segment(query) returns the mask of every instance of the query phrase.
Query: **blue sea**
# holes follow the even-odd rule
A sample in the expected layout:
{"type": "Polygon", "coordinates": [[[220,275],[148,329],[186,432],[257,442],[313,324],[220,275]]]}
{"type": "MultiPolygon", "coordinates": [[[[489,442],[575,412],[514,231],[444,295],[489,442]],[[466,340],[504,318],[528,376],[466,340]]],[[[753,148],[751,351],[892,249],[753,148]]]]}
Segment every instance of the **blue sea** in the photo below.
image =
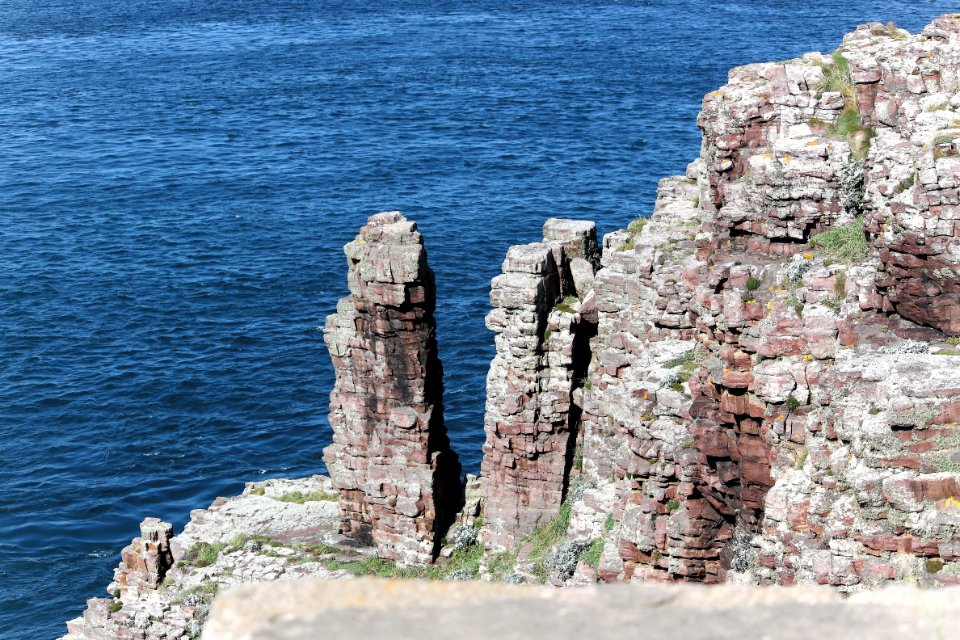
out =
{"type": "Polygon", "coordinates": [[[102,596],[120,553],[144,516],[161,516],[181,528],[192,510],[242,490],[243,481],[324,472],[321,450],[331,440],[326,415],[333,374],[320,327],[346,289],[343,247],[372,212],[397,208],[419,223],[437,276],[439,341],[446,372],[446,418],[453,442],[469,472],[479,470],[485,373],[494,348],[483,323],[489,286],[509,245],[536,241],[546,217],[592,218],[607,233],[652,210],[658,178],[683,171],[700,147],[695,121],[702,95],[722,85],[731,66],[836,48],[843,34],[865,20],[892,20],[914,31],[957,5],[946,1],[844,3],[728,0],[456,2],[161,0],[3,0],[0,4],[0,639],[54,638],[93,596],[102,596]]]}

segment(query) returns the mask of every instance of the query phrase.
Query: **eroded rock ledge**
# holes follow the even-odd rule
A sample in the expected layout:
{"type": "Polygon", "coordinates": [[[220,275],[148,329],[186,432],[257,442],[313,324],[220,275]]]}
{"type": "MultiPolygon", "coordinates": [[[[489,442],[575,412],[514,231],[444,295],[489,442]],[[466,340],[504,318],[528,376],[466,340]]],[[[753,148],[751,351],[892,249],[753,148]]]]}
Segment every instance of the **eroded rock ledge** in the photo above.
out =
{"type": "Polygon", "coordinates": [[[433,282],[417,226],[395,212],[375,215],[348,249],[350,294],[330,317],[325,334],[338,377],[330,402],[334,441],[325,456],[334,480],[312,479],[320,488],[301,504],[272,500],[268,483],[196,514],[180,537],[154,519],[124,553],[110,599],[92,599],[84,618],[70,623],[70,638],[180,638],[195,635],[215,587],[305,573],[325,578],[363,574],[576,585],[628,581],[745,582],[762,585],[820,584],[850,594],[897,581],[935,587],[960,583],[960,164],[960,14],[943,16],[916,35],[877,22],[861,26],[833,53],[734,68],[727,84],[705,97],[698,123],[704,135],[701,153],[682,175],[661,180],[654,213],[602,238],[602,254],[590,221],[549,220],[541,242],[510,249],[492,289],[488,323],[498,350],[489,372],[482,477],[463,484],[442,423],[442,373],[435,339],[433,282]]]}

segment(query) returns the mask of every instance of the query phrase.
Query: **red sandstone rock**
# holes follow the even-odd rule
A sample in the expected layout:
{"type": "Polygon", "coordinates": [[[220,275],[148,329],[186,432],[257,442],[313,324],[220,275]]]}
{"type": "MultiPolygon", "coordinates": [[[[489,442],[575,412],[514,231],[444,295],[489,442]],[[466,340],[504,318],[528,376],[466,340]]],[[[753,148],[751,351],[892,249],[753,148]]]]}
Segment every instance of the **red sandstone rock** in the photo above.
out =
{"type": "Polygon", "coordinates": [[[328,317],[324,336],[334,364],[336,380],[330,403],[330,422],[334,433],[333,444],[325,450],[324,459],[340,495],[343,533],[376,544],[379,556],[403,563],[431,562],[437,553],[440,537],[455,516],[461,496],[459,461],[450,447],[442,417],[442,367],[437,353],[434,313],[435,286],[417,226],[395,211],[373,215],[354,241],[344,247],[349,262],[348,283],[351,294],[339,302],[337,313],[328,317]]]}
{"type": "Polygon", "coordinates": [[[145,518],[140,525],[141,537],[134,538],[130,545],[124,548],[121,553],[121,563],[115,574],[114,581],[123,595],[128,589],[156,589],[162,581],[167,572],[173,565],[173,557],[170,546],[170,541],[173,536],[173,526],[169,523],[163,522],[158,518],[145,518]]]}

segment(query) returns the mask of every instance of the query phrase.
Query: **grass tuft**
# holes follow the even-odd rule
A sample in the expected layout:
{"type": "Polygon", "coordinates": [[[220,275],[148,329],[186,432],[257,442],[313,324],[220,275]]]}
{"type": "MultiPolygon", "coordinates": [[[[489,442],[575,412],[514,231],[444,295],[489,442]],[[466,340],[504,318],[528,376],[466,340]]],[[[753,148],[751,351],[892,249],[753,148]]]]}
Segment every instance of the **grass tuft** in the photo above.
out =
{"type": "Polygon", "coordinates": [[[870,251],[864,231],[863,217],[859,216],[853,223],[834,227],[826,232],[814,236],[810,241],[811,246],[820,250],[834,259],[848,263],[864,260],[868,256],[870,251]]]}
{"type": "Polygon", "coordinates": [[[615,519],[612,513],[609,513],[606,519],[604,524],[604,528],[606,532],[610,532],[613,528],[615,524],[615,519]]]}
{"type": "Polygon", "coordinates": [[[579,299],[574,296],[566,296],[562,301],[555,306],[555,309],[563,313],[576,313],[573,305],[578,303],[579,299]]]}
{"type": "Polygon", "coordinates": [[[205,542],[198,542],[190,547],[186,552],[180,563],[186,566],[192,566],[200,568],[210,566],[216,563],[221,552],[228,546],[227,543],[219,543],[213,544],[205,542]]]}
{"type": "Polygon", "coordinates": [[[338,501],[339,497],[336,493],[331,493],[321,490],[306,493],[299,491],[295,491],[283,494],[275,499],[281,502],[303,504],[307,502],[330,501],[334,502],[338,501]]]}
{"type": "Polygon", "coordinates": [[[627,227],[627,231],[632,234],[637,234],[641,233],[648,221],[648,219],[643,217],[638,217],[630,222],[627,227]]]}
{"type": "Polygon", "coordinates": [[[601,538],[594,538],[591,543],[590,547],[580,556],[580,560],[597,570],[604,547],[604,540],[601,538]]]}
{"type": "Polygon", "coordinates": [[[518,549],[515,549],[491,554],[488,559],[487,570],[494,581],[502,581],[508,576],[513,573],[517,560],[518,554],[518,549]]]}
{"type": "Polygon", "coordinates": [[[830,63],[822,65],[824,76],[817,88],[819,92],[837,92],[842,95],[844,102],[844,107],[840,117],[827,129],[830,135],[846,138],[850,145],[852,153],[856,159],[863,160],[868,154],[871,142],[875,135],[874,128],[863,125],[854,85],[851,78],[849,62],[838,49],[832,54],[830,63]]]}

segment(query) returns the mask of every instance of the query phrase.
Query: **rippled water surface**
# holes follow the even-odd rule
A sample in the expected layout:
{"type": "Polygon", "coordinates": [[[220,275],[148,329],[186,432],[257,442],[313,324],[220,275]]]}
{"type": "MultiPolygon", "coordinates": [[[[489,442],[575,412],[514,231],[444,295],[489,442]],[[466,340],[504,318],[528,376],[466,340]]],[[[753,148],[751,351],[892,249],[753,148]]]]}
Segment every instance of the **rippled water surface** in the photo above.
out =
{"type": "Polygon", "coordinates": [[[342,248],[372,212],[398,208],[419,222],[439,284],[439,344],[447,375],[446,415],[455,445],[470,472],[479,468],[485,376],[493,341],[483,325],[489,285],[509,244],[535,241],[545,217],[592,217],[606,233],[651,210],[657,179],[680,171],[699,151],[695,118],[702,95],[723,83],[729,66],[835,48],[844,32],[867,19],[893,20],[912,31],[952,8],[948,2],[622,1],[434,2],[157,0],[8,0],[0,5],[0,638],[52,638],[107,584],[119,553],[145,515],[159,515],[182,527],[191,509],[240,491],[245,480],[324,471],[320,450],[331,439],[325,413],[333,374],[319,328],[346,288],[342,248]]]}

